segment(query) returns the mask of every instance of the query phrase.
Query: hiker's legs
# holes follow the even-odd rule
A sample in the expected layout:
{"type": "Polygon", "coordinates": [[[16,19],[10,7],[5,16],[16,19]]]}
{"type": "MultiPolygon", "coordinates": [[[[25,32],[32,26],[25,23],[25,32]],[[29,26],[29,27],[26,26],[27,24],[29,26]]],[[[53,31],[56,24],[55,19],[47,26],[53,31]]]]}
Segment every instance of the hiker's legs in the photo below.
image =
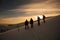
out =
{"type": "Polygon", "coordinates": [[[38,27],[40,24],[40,22],[38,22],[38,27]]]}
{"type": "Polygon", "coordinates": [[[27,29],[29,29],[29,26],[27,24],[27,29]]]}
{"type": "Polygon", "coordinates": [[[26,26],[25,24],[25,28],[26,30],[26,26]]]}
{"type": "Polygon", "coordinates": [[[31,24],[31,28],[33,28],[33,24],[31,24]]]}
{"type": "Polygon", "coordinates": [[[45,24],[45,19],[43,21],[45,24]]]}

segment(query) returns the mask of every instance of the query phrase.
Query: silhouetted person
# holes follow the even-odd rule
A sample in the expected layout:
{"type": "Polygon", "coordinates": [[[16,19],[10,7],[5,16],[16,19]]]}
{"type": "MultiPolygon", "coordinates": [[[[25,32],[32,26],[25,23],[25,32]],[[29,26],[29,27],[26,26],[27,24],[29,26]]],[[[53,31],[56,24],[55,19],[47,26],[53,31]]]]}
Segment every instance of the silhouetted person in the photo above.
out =
{"type": "Polygon", "coordinates": [[[31,28],[33,28],[33,19],[31,17],[30,22],[31,28]]]}
{"type": "Polygon", "coordinates": [[[40,17],[38,15],[37,19],[38,23],[38,27],[40,24],[40,17]]]}
{"type": "Polygon", "coordinates": [[[45,15],[43,15],[43,21],[45,24],[45,15]]]}
{"type": "Polygon", "coordinates": [[[30,28],[28,27],[28,23],[29,23],[27,19],[26,18],[25,25],[25,29],[26,29],[30,28]]]}

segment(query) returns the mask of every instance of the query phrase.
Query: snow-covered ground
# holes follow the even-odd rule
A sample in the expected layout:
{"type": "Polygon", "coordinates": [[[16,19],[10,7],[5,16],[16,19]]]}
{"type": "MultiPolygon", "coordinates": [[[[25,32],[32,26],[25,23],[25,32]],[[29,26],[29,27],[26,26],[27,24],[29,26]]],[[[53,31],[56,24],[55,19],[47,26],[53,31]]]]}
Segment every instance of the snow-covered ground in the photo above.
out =
{"type": "Polygon", "coordinates": [[[42,25],[38,26],[36,21],[34,24],[34,28],[30,28],[26,30],[25,31],[24,26],[20,27],[18,32],[18,28],[13,29],[3,33],[0,33],[0,40],[59,40],[59,36],[60,30],[59,32],[60,28],[60,18],[59,20],[60,16],[56,16],[58,17],[54,17],[50,19],[48,19],[47,18],[46,23],[41,22],[41,24],[42,25]]]}

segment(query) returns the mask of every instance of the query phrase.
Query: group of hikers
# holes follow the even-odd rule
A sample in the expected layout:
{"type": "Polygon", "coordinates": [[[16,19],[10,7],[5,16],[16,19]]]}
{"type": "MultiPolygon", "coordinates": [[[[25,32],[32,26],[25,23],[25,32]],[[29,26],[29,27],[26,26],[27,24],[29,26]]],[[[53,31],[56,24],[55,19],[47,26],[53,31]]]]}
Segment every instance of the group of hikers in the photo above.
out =
{"type": "MultiPolygon", "coordinates": [[[[29,22],[32,29],[33,28],[33,24],[34,22],[32,18],[31,17],[30,22],[26,19],[25,24],[25,29],[29,29],[29,22]]],[[[40,26],[40,22],[41,18],[38,16],[37,18],[38,26],[40,26]]],[[[41,15],[43,16],[43,19],[42,19],[45,24],[45,15],[41,15]]]]}

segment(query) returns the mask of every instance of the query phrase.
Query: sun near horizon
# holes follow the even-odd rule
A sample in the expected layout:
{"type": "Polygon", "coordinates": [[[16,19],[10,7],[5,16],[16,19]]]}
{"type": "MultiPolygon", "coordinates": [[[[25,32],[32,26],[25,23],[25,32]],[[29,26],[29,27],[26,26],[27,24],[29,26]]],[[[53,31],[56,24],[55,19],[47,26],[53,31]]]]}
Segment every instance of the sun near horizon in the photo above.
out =
{"type": "MultiPolygon", "coordinates": [[[[42,15],[36,15],[34,16],[30,16],[22,17],[18,17],[6,18],[1,18],[0,24],[16,24],[20,23],[25,22],[26,18],[29,22],[31,17],[34,21],[37,20],[37,16],[39,16],[42,20],[42,15]]],[[[49,17],[58,16],[58,14],[47,14],[44,16],[49,17]]]]}
{"type": "Polygon", "coordinates": [[[50,17],[60,15],[60,4],[59,6],[60,2],[57,0],[32,0],[28,1],[28,0],[23,1],[21,0],[22,1],[19,0],[15,1],[17,0],[13,1],[7,1],[9,0],[6,1],[2,1],[3,3],[0,8],[1,8],[0,11],[1,9],[0,14],[0,24],[15,24],[24,22],[27,18],[29,22],[30,18],[33,18],[34,22],[37,18],[37,16],[39,16],[42,18],[40,15],[44,15],[43,14],[47,17],[50,17]]]}

